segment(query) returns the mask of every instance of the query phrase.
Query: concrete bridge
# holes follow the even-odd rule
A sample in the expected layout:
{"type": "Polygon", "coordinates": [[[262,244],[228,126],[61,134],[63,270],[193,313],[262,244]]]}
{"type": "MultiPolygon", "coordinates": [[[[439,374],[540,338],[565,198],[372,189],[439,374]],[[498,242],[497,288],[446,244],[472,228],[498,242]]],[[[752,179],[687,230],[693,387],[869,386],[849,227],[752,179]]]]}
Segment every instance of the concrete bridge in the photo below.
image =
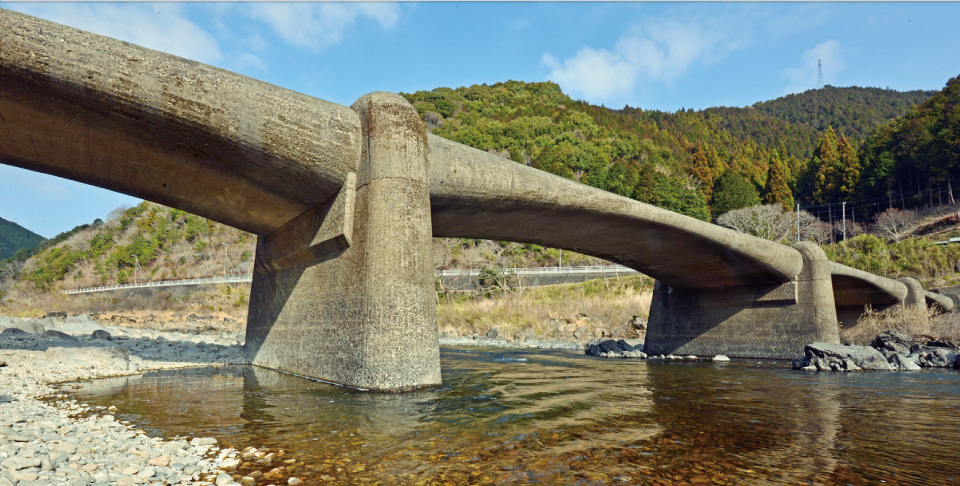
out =
{"type": "Polygon", "coordinates": [[[256,365],[364,389],[401,390],[440,384],[440,372],[430,239],[435,236],[517,241],[567,249],[610,260],[658,279],[646,343],[647,351],[780,358],[795,357],[809,341],[838,342],[838,310],[879,303],[918,305],[937,296],[926,294],[915,282],[894,282],[830,263],[816,244],[784,246],[611,194],[428,134],[416,111],[400,96],[380,92],[366,95],[347,108],[213,67],[0,9],[0,162],[76,180],[175,207],[257,234],[258,240],[245,345],[256,365]]]}

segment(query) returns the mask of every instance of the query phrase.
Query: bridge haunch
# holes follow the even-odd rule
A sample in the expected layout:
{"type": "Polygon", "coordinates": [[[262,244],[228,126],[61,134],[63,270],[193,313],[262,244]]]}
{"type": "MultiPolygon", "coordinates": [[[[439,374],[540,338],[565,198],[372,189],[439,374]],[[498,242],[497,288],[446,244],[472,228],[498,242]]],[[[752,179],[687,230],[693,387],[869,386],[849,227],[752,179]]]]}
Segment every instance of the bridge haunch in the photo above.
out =
{"type": "Polygon", "coordinates": [[[356,193],[356,173],[349,173],[340,192],[332,199],[307,211],[277,230],[269,238],[265,238],[261,251],[267,255],[266,260],[274,270],[315,262],[329,256],[337,254],[350,246],[353,238],[353,228],[356,193]]]}

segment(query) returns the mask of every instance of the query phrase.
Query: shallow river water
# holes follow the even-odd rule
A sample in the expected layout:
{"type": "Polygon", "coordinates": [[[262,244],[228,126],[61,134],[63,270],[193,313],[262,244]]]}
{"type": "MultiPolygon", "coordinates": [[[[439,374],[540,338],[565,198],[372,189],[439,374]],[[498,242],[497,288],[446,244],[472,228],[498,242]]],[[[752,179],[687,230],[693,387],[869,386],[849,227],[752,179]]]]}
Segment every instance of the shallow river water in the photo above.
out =
{"type": "MultiPolygon", "coordinates": [[[[721,363],[664,362],[597,358],[570,351],[470,348],[441,348],[443,386],[437,390],[398,394],[363,393],[251,367],[211,368],[160,372],[88,383],[73,393],[88,403],[118,406],[116,415],[157,436],[214,436],[225,446],[282,449],[297,461],[290,473],[310,484],[670,484],[771,485],[794,484],[960,484],[960,373],[949,369],[907,373],[810,373],[790,370],[788,362],[743,360],[721,363]]],[[[260,465],[242,471],[271,469],[260,465]]]]}

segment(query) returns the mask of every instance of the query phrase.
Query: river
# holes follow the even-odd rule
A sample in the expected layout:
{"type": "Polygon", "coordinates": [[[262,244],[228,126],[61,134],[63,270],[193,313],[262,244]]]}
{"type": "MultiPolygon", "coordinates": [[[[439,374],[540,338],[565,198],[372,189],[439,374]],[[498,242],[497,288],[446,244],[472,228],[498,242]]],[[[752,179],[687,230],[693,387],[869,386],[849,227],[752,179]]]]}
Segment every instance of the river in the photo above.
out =
{"type": "MultiPolygon", "coordinates": [[[[595,358],[571,351],[443,347],[441,353],[443,387],[435,390],[398,394],[364,393],[252,367],[206,368],[162,372],[90,382],[70,393],[92,405],[117,405],[116,415],[155,436],[213,436],[226,446],[282,449],[297,461],[291,473],[309,484],[618,484],[659,485],[910,484],[915,485],[960,484],[960,373],[949,369],[906,373],[813,373],[794,371],[783,361],[734,360],[728,363],[651,361],[595,358]]],[[[244,474],[271,467],[254,464],[243,469],[244,474]]]]}

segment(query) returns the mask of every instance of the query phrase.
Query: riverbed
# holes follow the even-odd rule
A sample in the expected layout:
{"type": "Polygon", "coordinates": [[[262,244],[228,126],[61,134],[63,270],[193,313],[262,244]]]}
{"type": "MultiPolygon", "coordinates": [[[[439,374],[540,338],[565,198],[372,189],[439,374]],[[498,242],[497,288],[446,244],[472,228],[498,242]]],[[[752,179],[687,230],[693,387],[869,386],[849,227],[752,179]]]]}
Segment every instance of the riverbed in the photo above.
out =
{"type": "Polygon", "coordinates": [[[235,474],[267,483],[260,474],[283,468],[306,484],[731,484],[960,484],[960,466],[956,445],[960,440],[960,372],[941,369],[907,373],[845,373],[792,371],[785,361],[673,362],[589,357],[581,351],[458,347],[442,347],[442,388],[402,394],[365,393],[249,366],[173,370],[88,382],[69,393],[92,405],[117,406],[116,416],[155,436],[214,436],[224,447],[284,452],[285,462],[246,461],[235,474]]]}

